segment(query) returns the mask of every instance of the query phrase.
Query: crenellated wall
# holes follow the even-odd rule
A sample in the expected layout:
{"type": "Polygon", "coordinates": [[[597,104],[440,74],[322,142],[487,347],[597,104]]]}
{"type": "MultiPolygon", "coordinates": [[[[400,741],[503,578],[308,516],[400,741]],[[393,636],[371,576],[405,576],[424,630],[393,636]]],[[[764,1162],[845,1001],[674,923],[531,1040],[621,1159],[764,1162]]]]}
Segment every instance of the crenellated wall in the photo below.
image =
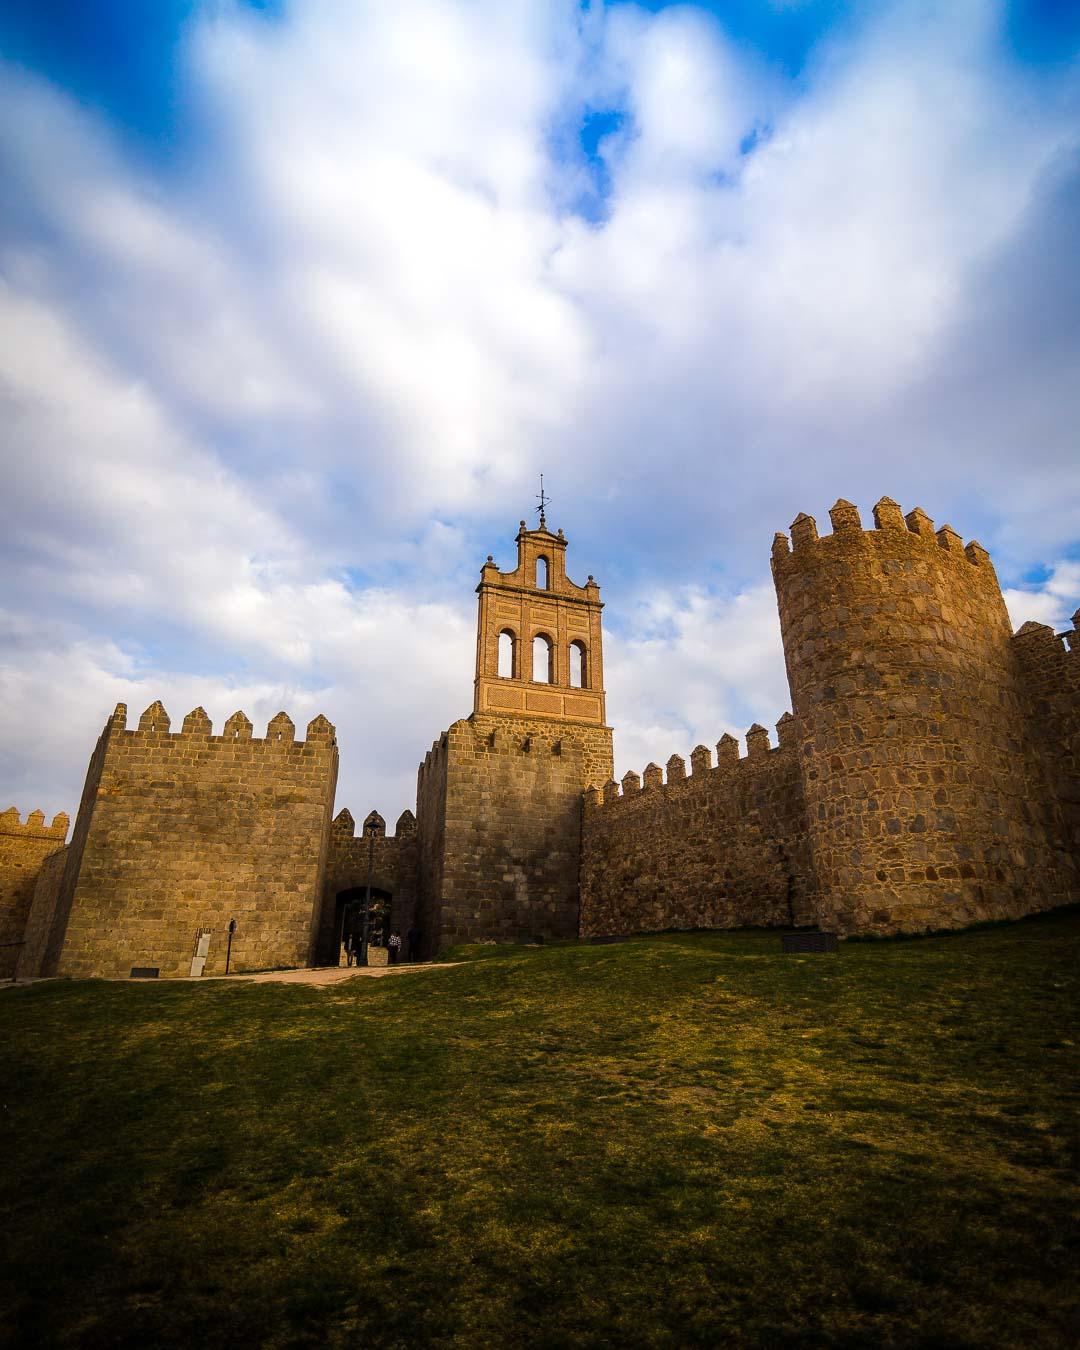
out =
{"type": "Polygon", "coordinates": [[[418,777],[418,813],[420,896],[417,919],[428,954],[460,942],[571,937],[578,933],[582,792],[589,782],[601,781],[611,773],[611,731],[605,727],[591,727],[546,719],[476,714],[453,724],[427,755],[418,777]]]}
{"type": "Polygon", "coordinates": [[[299,743],[289,717],[278,713],[259,740],[243,713],[234,714],[217,736],[200,708],[174,734],[159,702],[129,731],[124,704],[109,719],[92,756],[70,844],[66,817],[0,815],[0,940],[20,945],[0,947],[0,974],[34,974],[125,975],[135,965],[186,976],[199,930],[211,930],[207,973],[223,970],[227,922],[235,916],[234,970],[336,962],[344,904],[371,880],[399,932],[418,929],[424,956],[461,942],[751,925],[815,924],[842,935],[918,932],[1028,914],[1080,899],[1080,611],[1066,635],[1029,623],[1013,636],[991,559],[978,544],[882,497],[866,530],[856,507],[841,499],[830,511],[833,533],[821,536],[807,514],[773,540],[772,563],[793,709],[778,721],[776,747],[760,725],[749,728],[744,756],[732,735],[680,758],[613,781],[612,731],[604,723],[601,608],[595,579],[578,588],[566,575],[563,533],[520,528],[517,569],[502,573],[490,557],[480,576],[474,713],[436,739],[417,774],[417,816],[404,812],[392,837],[375,811],[358,837],[348,810],[331,820],[338,756],[333,726],[318,716],[299,743]],[[499,641],[512,659],[500,674],[499,641]]]}
{"type": "Polygon", "coordinates": [[[306,965],[312,958],[320,913],[338,758],[334,727],[321,715],[308,724],[306,741],[297,742],[292,721],[282,712],[270,721],[265,739],[253,738],[251,721],[238,711],[216,736],[203,709],[192,711],[176,734],[160,702],[144,711],[135,730],[127,730],[127,707],[118,704],[102,735],[92,761],[39,969],[20,974],[125,975],[135,966],[158,967],[162,976],[188,975],[199,929],[212,930],[206,974],[224,970],[228,920],[237,919],[231,966],[237,970],[306,965]]]}
{"type": "Polygon", "coordinates": [[[1073,616],[1073,629],[1059,635],[1045,624],[1025,623],[1011,640],[1019,676],[1031,742],[1045,764],[1063,814],[1064,829],[1073,858],[1080,857],[1080,630],[1080,609],[1073,616]]]}
{"type": "Polygon", "coordinates": [[[390,895],[390,927],[404,938],[416,920],[417,857],[417,828],[415,816],[408,809],[399,817],[394,835],[387,836],[383,818],[374,811],[366,818],[361,835],[355,835],[355,819],[347,809],[341,809],[332,824],[316,959],[317,965],[336,964],[340,954],[342,912],[339,898],[343,893],[363,890],[367,887],[370,865],[371,887],[381,895],[390,895]]]}
{"type": "Polygon", "coordinates": [[[805,827],[805,810],[791,715],[786,714],[778,724],[779,746],[770,748],[768,732],[756,724],[747,732],[747,754],[740,759],[738,741],[726,733],[717,744],[716,764],[708,747],[699,744],[691,754],[689,774],[683,759],[675,754],[667,762],[666,782],[662,768],[650,763],[641,779],[635,772],[586,792],[582,844],[581,935],[617,934],[678,929],[805,924],[813,922],[815,893],[805,827]]]}
{"type": "Polygon", "coordinates": [[[896,503],[885,497],[875,507],[875,529],[863,530],[857,507],[841,499],[831,510],[833,533],[819,538],[813,518],[802,514],[773,544],[773,568],[793,710],[799,729],[799,747],[821,924],[840,933],[885,933],[955,927],[979,920],[1009,918],[1066,903],[1074,893],[1075,869],[1067,850],[1062,811],[1042,757],[1034,751],[1028,731],[1025,698],[1003,599],[989,556],[976,542],[965,545],[949,525],[938,529],[919,507],[904,516],[896,503]]]}
{"type": "Polygon", "coordinates": [[[37,880],[46,859],[63,849],[69,825],[67,813],[59,812],[47,826],[42,811],[32,811],[23,823],[16,807],[12,807],[0,814],[0,979],[10,979],[19,965],[25,930],[37,880]]]}

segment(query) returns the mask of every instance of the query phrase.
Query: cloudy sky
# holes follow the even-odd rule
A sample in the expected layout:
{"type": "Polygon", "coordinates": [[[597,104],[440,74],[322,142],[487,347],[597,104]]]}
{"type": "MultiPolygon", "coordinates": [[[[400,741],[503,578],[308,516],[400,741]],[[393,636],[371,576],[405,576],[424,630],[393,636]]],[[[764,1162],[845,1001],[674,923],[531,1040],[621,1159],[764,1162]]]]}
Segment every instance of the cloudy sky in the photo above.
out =
{"type": "Polygon", "coordinates": [[[154,0],[5,0],[0,21],[0,691],[0,806],[75,810],[91,744],[118,699],[136,714],[160,696],[175,721],[201,703],[216,723],[242,707],[261,731],[281,707],[301,726],[319,710],[337,723],[343,759],[338,804],[395,817],[413,803],[416,764],[436,734],[471,709],[476,579],[485,555],[509,565],[543,470],[577,581],[595,573],[605,599],[607,684],[618,774],[783,713],[787,695],[767,559],[772,535],[803,509],[822,520],[838,495],[869,508],[885,493],[990,548],[1017,623],[1033,617],[1062,629],[1080,600],[1080,7],[1060,3],[755,1],[676,6],[546,0],[154,0]]]}

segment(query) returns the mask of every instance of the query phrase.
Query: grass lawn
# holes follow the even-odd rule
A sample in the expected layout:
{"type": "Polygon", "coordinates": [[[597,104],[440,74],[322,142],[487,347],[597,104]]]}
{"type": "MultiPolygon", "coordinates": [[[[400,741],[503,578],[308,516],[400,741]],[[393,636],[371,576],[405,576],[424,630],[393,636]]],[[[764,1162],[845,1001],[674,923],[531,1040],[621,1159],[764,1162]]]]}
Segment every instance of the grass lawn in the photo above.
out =
{"type": "Polygon", "coordinates": [[[615,945],[465,950],[462,966],[315,989],[275,984],[50,982],[0,993],[4,1206],[0,1221],[0,1334],[9,1345],[102,1347],[277,1346],[1076,1346],[1080,1324],[1077,1272],[1080,914],[921,940],[844,945],[838,955],[782,956],[775,933],[674,934],[615,945]]]}

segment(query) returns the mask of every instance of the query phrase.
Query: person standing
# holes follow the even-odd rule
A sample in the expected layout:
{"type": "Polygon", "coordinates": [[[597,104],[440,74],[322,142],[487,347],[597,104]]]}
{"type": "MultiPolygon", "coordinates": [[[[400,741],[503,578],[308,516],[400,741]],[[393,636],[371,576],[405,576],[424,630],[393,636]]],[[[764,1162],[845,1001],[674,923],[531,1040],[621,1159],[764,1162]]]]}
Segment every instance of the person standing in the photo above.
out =
{"type": "Polygon", "coordinates": [[[391,932],[387,945],[388,953],[388,960],[390,965],[396,965],[402,944],[401,936],[396,930],[391,932]]]}

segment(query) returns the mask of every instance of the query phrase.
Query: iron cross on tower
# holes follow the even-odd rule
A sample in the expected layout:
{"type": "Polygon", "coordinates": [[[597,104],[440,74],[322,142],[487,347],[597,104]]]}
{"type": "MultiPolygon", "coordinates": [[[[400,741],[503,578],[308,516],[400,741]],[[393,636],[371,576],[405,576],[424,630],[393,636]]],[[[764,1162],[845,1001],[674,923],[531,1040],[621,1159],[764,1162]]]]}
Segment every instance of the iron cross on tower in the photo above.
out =
{"type": "Polygon", "coordinates": [[[546,496],[544,489],[543,474],[540,474],[540,480],[541,490],[537,497],[539,504],[538,508],[536,508],[539,512],[539,528],[546,529],[545,509],[547,505],[551,504],[551,498],[546,496]]]}

